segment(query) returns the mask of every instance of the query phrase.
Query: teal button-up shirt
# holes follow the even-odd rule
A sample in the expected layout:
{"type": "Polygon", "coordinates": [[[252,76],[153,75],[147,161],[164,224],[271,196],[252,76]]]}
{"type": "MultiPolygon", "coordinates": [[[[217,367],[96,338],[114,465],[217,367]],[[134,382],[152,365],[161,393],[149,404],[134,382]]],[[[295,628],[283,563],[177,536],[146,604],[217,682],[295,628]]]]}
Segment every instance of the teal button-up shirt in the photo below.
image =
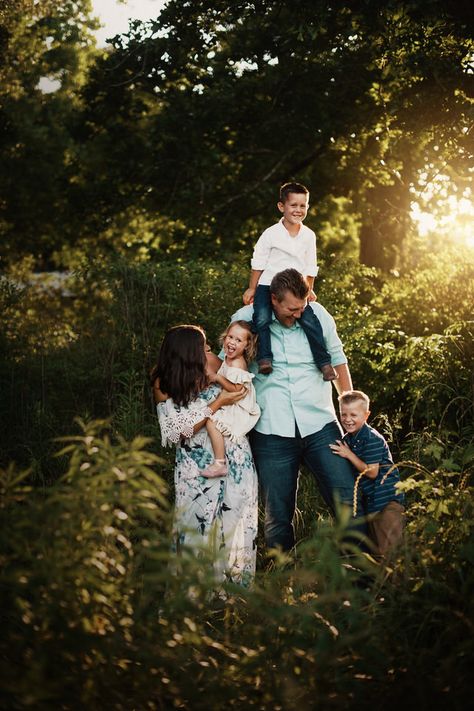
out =
{"type": "MultiPolygon", "coordinates": [[[[255,427],[257,432],[288,437],[295,437],[295,421],[302,438],[320,430],[327,424],[337,420],[332,398],[332,387],[331,382],[324,381],[320,370],[316,367],[306,335],[296,319],[292,327],[284,327],[274,316],[270,327],[273,356],[273,372],[269,375],[258,375],[256,363],[250,365],[250,370],[256,374],[253,381],[256,389],[257,401],[261,409],[261,416],[255,427]]],[[[334,318],[317,302],[309,303],[320,321],[327,348],[333,366],[348,363],[341,342],[337,333],[334,318]]],[[[232,315],[232,320],[252,320],[253,306],[245,306],[232,315]]]]}

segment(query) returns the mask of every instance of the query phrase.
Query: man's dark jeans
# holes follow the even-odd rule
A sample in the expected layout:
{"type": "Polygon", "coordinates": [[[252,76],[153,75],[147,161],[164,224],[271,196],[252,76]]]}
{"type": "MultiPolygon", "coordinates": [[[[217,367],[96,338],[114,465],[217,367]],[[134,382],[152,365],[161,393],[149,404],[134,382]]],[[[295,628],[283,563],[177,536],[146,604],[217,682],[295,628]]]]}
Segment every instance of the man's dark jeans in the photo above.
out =
{"type": "MultiPolygon", "coordinates": [[[[314,476],[323,499],[333,512],[336,500],[352,508],[355,478],[352,468],[348,461],[332,452],[328,445],[343,436],[338,423],[335,421],[324,426],[322,430],[302,438],[295,425],[296,434],[294,438],[262,434],[253,430],[250,434],[250,441],[257,470],[260,488],[265,510],[265,540],[268,548],[280,547],[285,551],[289,551],[294,545],[293,517],[295,510],[299,468],[301,464],[305,464],[314,476]]],[[[355,523],[354,529],[366,534],[366,528],[364,524],[355,523]]]]}

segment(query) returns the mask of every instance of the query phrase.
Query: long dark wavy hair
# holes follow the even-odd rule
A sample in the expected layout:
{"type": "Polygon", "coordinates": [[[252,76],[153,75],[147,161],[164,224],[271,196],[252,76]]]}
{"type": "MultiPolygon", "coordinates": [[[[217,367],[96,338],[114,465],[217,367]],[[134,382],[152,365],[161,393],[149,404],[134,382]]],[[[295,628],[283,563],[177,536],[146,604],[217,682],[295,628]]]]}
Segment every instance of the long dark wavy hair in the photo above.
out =
{"type": "Polygon", "coordinates": [[[161,345],[157,363],[151,373],[151,384],[153,385],[158,377],[160,390],[172,398],[175,403],[186,407],[209,383],[206,371],[207,363],[205,352],[205,345],[206,339],[205,332],[199,326],[184,324],[170,328],[165,335],[161,345]]]}

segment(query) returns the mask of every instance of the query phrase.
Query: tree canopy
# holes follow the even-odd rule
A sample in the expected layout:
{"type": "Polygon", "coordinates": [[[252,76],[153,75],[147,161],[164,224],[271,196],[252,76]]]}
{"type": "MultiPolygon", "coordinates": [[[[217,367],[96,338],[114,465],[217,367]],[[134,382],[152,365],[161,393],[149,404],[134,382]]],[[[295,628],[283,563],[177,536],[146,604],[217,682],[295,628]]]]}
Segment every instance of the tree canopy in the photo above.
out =
{"type": "MultiPolygon", "coordinates": [[[[91,26],[86,16],[88,1],[63,3],[65,16],[77,13],[76,35],[70,50],[45,51],[45,20],[35,24],[27,44],[37,47],[42,36],[43,75],[59,65],[89,67],[87,77],[63,85],[53,98],[42,95],[30,82],[28,113],[15,101],[14,129],[33,123],[26,141],[30,160],[27,169],[12,149],[13,135],[2,148],[12,164],[3,183],[2,217],[12,240],[29,235],[29,249],[41,234],[45,253],[65,242],[100,238],[113,249],[117,234],[127,232],[126,243],[140,245],[148,254],[185,249],[191,254],[229,255],[250,246],[261,229],[274,219],[278,185],[293,178],[309,185],[313,209],[308,218],[316,229],[326,223],[343,235],[339,247],[358,244],[361,262],[389,269],[403,262],[413,233],[409,208],[414,197],[440,173],[449,174],[451,191],[462,191],[469,182],[472,157],[472,12],[468,3],[439,0],[394,1],[382,4],[369,0],[348,3],[296,0],[290,5],[276,0],[169,2],[155,21],[131,23],[128,34],[115,37],[112,50],[92,56],[84,41],[91,26]],[[19,192],[12,191],[12,176],[24,170],[19,192]],[[46,194],[35,194],[35,177],[46,194]],[[54,170],[41,172],[48,163],[54,170]]],[[[46,21],[64,38],[69,36],[59,17],[46,21]]],[[[23,84],[29,71],[20,70],[23,84]]]]}

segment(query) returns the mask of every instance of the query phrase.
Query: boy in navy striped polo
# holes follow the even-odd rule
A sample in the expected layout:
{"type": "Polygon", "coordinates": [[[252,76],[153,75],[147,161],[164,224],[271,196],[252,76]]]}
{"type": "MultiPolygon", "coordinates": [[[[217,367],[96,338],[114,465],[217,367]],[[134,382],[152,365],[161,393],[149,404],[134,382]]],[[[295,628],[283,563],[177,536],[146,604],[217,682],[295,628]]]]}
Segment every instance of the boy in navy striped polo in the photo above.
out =
{"type": "Polygon", "coordinates": [[[363,391],[351,390],[343,393],[339,398],[341,423],[346,433],[342,440],[337,440],[335,444],[329,445],[333,453],[349,460],[357,472],[365,474],[361,480],[363,500],[368,518],[369,533],[378,555],[384,556],[401,540],[404,520],[403,494],[396,491],[395,484],[400,481],[398,469],[394,465],[392,456],[386,440],[378,431],[368,425],[366,421],[370,414],[370,399],[363,391]]]}

